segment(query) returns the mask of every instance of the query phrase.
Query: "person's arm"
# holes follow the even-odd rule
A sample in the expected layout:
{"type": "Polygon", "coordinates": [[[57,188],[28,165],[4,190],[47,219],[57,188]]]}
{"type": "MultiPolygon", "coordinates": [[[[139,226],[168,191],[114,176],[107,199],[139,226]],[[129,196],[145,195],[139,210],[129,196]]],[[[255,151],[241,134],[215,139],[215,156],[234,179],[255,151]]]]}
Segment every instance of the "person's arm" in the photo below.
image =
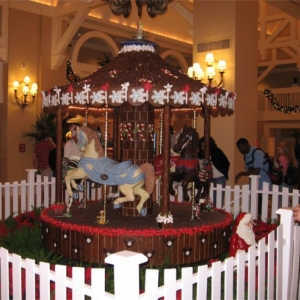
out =
{"type": "Polygon", "coordinates": [[[52,149],[57,147],[56,146],[56,145],[53,140],[49,135],[46,139],[52,146],[52,149]]]}
{"type": "Polygon", "coordinates": [[[235,177],[235,182],[236,184],[238,180],[243,176],[247,176],[249,177],[251,175],[258,175],[260,170],[260,168],[251,168],[253,169],[243,171],[238,173],[235,177]]]}
{"type": "Polygon", "coordinates": [[[283,176],[286,176],[286,173],[288,168],[289,162],[287,158],[285,156],[281,155],[278,157],[278,159],[282,165],[283,167],[283,176]]]}

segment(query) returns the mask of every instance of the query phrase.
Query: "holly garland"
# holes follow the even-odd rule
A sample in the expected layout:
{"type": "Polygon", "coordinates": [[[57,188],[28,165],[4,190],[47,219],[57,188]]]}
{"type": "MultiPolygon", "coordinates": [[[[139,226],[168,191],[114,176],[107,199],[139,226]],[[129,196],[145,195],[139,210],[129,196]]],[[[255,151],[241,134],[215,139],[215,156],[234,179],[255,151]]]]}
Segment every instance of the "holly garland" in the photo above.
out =
{"type": "Polygon", "coordinates": [[[291,106],[283,106],[279,104],[274,96],[271,92],[271,91],[266,89],[266,90],[263,91],[264,94],[267,99],[270,100],[271,105],[278,111],[289,114],[293,114],[298,112],[300,111],[300,107],[299,105],[291,106]]]}

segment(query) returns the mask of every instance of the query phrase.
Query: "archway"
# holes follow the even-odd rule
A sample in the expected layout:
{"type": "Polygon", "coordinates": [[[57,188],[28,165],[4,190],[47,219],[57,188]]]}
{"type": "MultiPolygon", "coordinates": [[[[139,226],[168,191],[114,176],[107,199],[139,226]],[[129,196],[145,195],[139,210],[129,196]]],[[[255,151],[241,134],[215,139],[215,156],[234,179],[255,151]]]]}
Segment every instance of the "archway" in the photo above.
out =
{"type": "Polygon", "coordinates": [[[72,64],[74,70],[80,77],[84,77],[96,71],[97,66],[78,62],[78,58],[79,52],[84,43],[88,40],[93,38],[97,38],[105,42],[108,46],[112,55],[112,58],[116,56],[119,52],[119,48],[115,42],[111,37],[104,33],[97,31],[91,31],[81,36],[76,43],[71,56],[72,64]]]}
{"type": "Polygon", "coordinates": [[[173,50],[166,50],[168,51],[164,51],[160,56],[164,59],[168,56],[172,56],[176,59],[177,59],[181,67],[183,73],[187,73],[188,68],[188,64],[182,54],[177,51],[173,50]]]}

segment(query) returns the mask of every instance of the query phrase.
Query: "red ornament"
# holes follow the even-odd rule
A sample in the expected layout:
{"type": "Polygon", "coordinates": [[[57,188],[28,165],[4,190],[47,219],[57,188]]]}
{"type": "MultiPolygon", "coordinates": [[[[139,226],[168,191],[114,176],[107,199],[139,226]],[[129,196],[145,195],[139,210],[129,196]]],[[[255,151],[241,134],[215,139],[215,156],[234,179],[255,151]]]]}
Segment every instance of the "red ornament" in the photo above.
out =
{"type": "Polygon", "coordinates": [[[68,90],[68,91],[70,94],[73,90],[73,86],[71,85],[69,85],[68,90]]]}
{"type": "Polygon", "coordinates": [[[107,91],[109,87],[109,83],[107,81],[105,84],[101,86],[101,89],[105,91],[107,91]]]}
{"type": "Polygon", "coordinates": [[[183,88],[184,93],[185,92],[188,92],[190,89],[190,87],[187,83],[183,88]]]}
{"type": "Polygon", "coordinates": [[[147,92],[148,91],[152,88],[153,85],[151,83],[147,82],[145,83],[144,84],[144,88],[147,92]]]}

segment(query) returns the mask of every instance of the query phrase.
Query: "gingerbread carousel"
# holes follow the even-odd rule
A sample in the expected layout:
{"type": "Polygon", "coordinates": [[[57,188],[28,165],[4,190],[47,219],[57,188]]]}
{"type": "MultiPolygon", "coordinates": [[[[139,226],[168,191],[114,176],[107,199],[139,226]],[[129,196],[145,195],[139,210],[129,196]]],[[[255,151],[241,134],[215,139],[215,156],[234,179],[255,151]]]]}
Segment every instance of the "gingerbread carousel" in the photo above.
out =
{"type": "MultiPolygon", "coordinates": [[[[85,110],[86,114],[91,114],[98,109],[104,109],[107,118],[109,109],[113,111],[114,135],[113,159],[124,174],[129,167],[129,161],[140,169],[142,165],[148,164],[153,165],[154,131],[154,109],[159,109],[161,113],[161,131],[160,146],[163,165],[161,174],[154,178],[154,171],[148,171],[152,177],[149,189],[144,188],[149,194],[141,206],[141,200],[145,194],[139,194],[133,191],[134,197],[128,196],[123,187],[123,183],[107,183],[111,173],[102,170],[93,180],[103,185],[105,192],[107,185],[112,184],[121,195],[109,203],[104,192],[104,199],[86,202],[84,208],[79,209],[78,204],[67,201],[68,215],[57,216],[55,212],[56,205],[44,210],[41,216],[43,229],[43,240],[46,247],[55,253],[84,262],[103,263],[106,256],[117,251],[128,250],[143,253],[148,257],[148,264],[154,266],[161,265],[166,259],[173,265],[191,264],[217,256],[228,250],[232,216],[226,212],[218,209],[198,209],[195,217],[196,205],[193,194],[190,201],[178,204],[170,202],[170,122],[172,109],[187,108],[200,112],[204,117],[206,147],[205,156],[209,159],[209,143],[210,113],[217,110],[222,113],[234,113],[235,94],[223,89],[204,84],[191,78],[169,65],[155,52],[156,44],[141,37],[123,42],[119,54],[107,64],[89,76],[61,87],[56,87],[42,93],[43,108],[48,112],[54,112],[57,117],[57,137],[62,137],[61,126],[63,118],[71,107],[85,110]],[[159,195],[153,196],[153,190],[158,183],[159,195]]],[[[58,171],[56,183],[56,202],[62,202],[63,179],[58,171]]],[[[88,131],[79,127],[77,131],[91,144],[96,145],[96,141],[90,142],[88,131]]],[[[103,149],[103,157],[107,156],[106,143],[101,151],[95,147],[99,160],[99,154],[103,149]]],[[[88,168],[101,169],[96,165],[88,160],[88,168]]],[[[56,163],[57,170],[61,170],[61,158],[58,157],[56,163]]],[[[62,140],[57,140],[57,147],[62,147],[62,140]]]]}

